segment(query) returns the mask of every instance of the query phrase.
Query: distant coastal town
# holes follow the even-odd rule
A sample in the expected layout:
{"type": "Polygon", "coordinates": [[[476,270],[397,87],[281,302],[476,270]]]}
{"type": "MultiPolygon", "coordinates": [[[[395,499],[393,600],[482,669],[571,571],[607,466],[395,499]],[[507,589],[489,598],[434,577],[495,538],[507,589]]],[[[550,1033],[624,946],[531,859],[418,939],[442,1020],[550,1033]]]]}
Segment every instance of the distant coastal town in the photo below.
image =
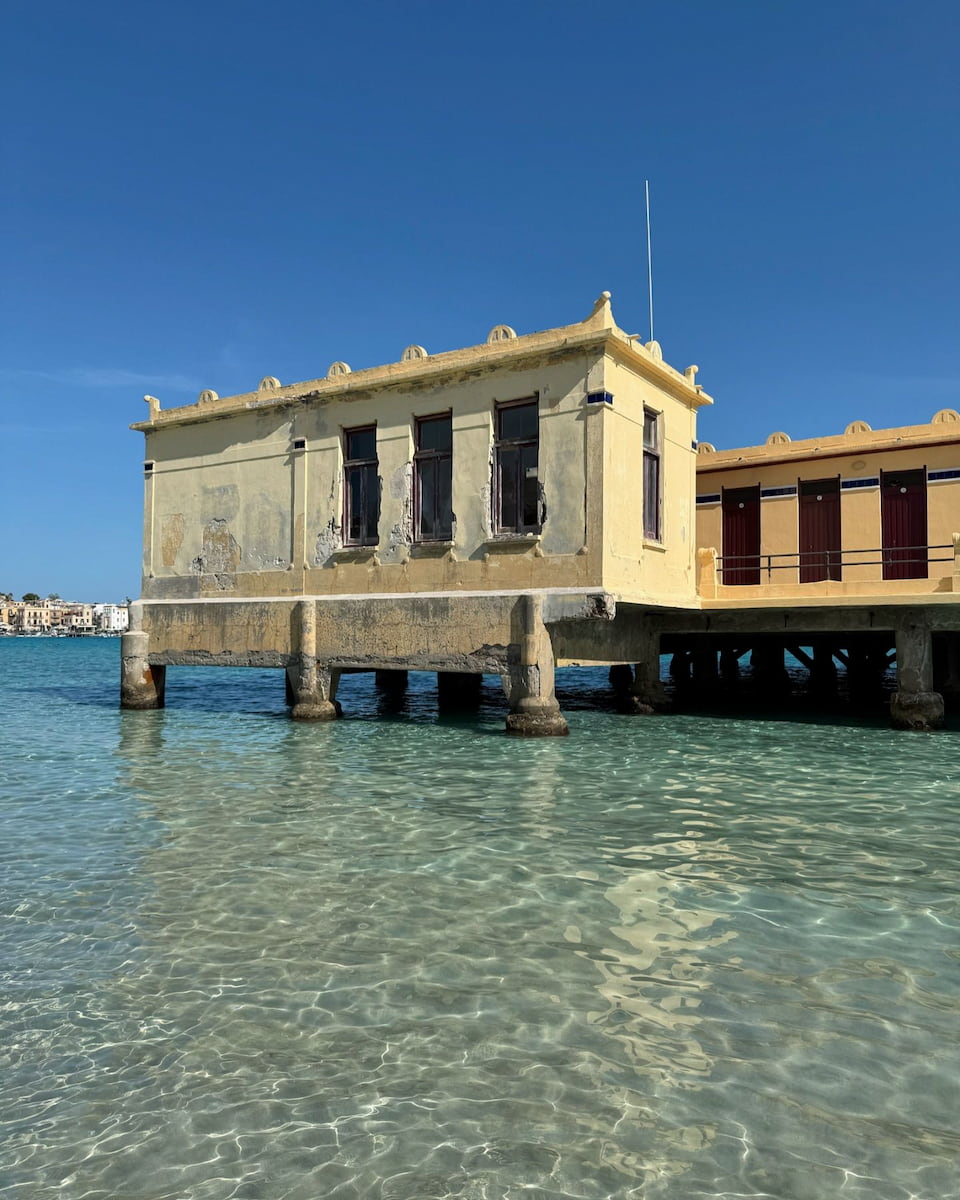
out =
{"type": "Polygon", "coordinates": [[[128,629],[128,601],[122,604],[102,603],[86,603],[66,601],[56,594],[43,598],[34,593],[27,593],[18,601],[9,593],[0,593],[0,636],[118,636],[128,629]]]}

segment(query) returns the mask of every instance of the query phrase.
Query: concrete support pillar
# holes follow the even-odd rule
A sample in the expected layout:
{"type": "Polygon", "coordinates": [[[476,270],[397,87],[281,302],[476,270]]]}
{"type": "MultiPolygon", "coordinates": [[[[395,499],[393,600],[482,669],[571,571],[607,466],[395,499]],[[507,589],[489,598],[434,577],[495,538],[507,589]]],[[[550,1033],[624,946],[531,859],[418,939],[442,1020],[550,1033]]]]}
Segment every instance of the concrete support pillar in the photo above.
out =
{"type": "Polygon", "coordinates": [[[944,708],[942,695],[932,690],[933,671],[932,640],[930,628],[919,620],[905,620],[896,631],[897,689],[890,702],[891,721],[896,728],[916,730],[929,730],[941,728],[943,724],[944,708]]]}
{"type": "Polygon", "coordinates": [[[315,601],[304,599],[298,603],[299,633],[299,650],[295,660],[287,669],[287,678],[293,701],[291,717],[296,720],[326,721],[335,719],[340,716],[341,710],[335,699],[340,673],[317,663],[316,626],[315,601]]]}
{"type": "Polygon", "coordinates": [[[697,639],[694,643],[692,653],[692,665],[693,685],[696,692],[701,696],[709,696],[715,693],[719,686],[719,674],[716,646],[702,639],[697,639]]]}
{"type": "Polygon", "coordinates": [[[616,695],[621,696],[632,693],[634,682],[634,669],[628,664],[613,664],[609,669],[608,677],[610,686],[616,695]]]}
{"type": "Polygon", "coordinates": [[[634,682],[632,691],[636,702],[636,711],[642,713],[666,709],[668,705],[667,697],[660,678],[660,651],[661,635],[658,629],[645,628],[640,635],[637,659],[634,668],[634,682]]]}
{"type": "Polygon", "coordinates": [[[776,642],[761,641],[754,648],[751,655],[751,666],[756,684],[762,693],[770,695],[781,694],[789,689],[789,680],[784,663],[784,647],[776,642]]]}
{"type": "Polygon", "coordinates": [[[739,683],[740,673],[740,662],[739,655],[735,649],[725,648],[720,651],[719,668],[722,679],[727,685],[739,683]]]}
{"type": "Polygon", "coordinates": [[[150,710],[164,708],[166,666],[151,666],[148,659],[149,634],[135,629],[121,635],[121,689],[120,708],[127,710],[150,710]]]}
{"type": "Polygon", "coordinates": [[[886,655],[880,656],[879,648],[862,636],[851,639],[847,649],[847,687],[850,698],[855,704],[872,704],[878,702],[882,694],[882,676],[886,668],[886,655]]]}
{"type": "Polygon", "coordinates": [[[688,688],[690,681],[690,656],[686,650],[678,650],[672,655],[669,672],[678,690],[688,688]]]}
{"type": "Polygon", "coordinates": [[[943,694],[952,697],[960,696],[960,634],[951,632],[943,635],[943,647],[942,670],[943,680],[941,688],[943,694]]]}
{"type": "Polygon", "coordinates": [[[519,662],[510,669],[510,711],[506,719],[506,730],[509,735],[529,737],[564,736],[570,732],[555,697],[554,682],[555,662],[551,640],[542,617],[543,599],[541,595],[529,594],[519,600],[522,607],[522,627],[519,662]]]}
{"type": "Polygon", "coordinates": [[[378,691],[391,694],[398,694],[406,692],[408,685],[408,671],[403,669],[377,669],[375,673],[375,686],[378,691]]]}
{"type": "Polygon", "coordinates": [[[438,707],[441,712],[457,712],[474,711],[480,706],[483,676],[477,673],[451,672],[437,672],[438,707]]]}
{"type": "Polygon", "coordinates": [[[832,647],[828,641],[819,640],[814,642],[812,646],[812,663],[810,667],[810,690],[818,695],[833,695],[837,689],[837,672],[834,660],[832,647]]]}

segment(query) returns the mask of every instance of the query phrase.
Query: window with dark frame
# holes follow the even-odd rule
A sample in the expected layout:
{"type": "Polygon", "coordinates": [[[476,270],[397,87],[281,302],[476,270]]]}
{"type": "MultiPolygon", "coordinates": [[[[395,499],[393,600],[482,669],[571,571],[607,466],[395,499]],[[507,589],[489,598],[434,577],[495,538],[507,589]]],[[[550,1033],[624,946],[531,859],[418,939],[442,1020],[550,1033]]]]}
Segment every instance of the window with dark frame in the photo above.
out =
{"type": "Polygon", "coordinates": [[[644,409],[643,443],[643,493],[642,500],[643,522],[644,538],[658,542],[662,540],[660,414],[644,409]]]}
{"type": "Polygon", "coordinates": [[[494,525],[496,534],[517,534],[540,532],[540,493],[538,473],[539,417],[537,398],[498,406],[496,411],[495,476],[495,502],[494,525]]]}
{"type": "Polygon", "coordinates": [[[422,541],[451,541],[453,532],[452,491],[452,417],[450,413],[416,419],[416,445],[414,467],[415,540],[422,541]]]}
{"type": "Polygon", "coordinates": [[[376,425],[344,431],[344,543],[349,546],[378,545],[378,532],[380,501],[376,439],[376,425]]]}

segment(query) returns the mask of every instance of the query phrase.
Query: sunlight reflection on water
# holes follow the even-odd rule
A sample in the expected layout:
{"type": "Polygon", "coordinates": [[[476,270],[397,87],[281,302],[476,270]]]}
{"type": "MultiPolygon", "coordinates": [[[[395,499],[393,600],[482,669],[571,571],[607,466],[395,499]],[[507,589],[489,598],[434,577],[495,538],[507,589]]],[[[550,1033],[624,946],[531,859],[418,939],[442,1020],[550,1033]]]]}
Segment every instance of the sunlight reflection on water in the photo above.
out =
{"type": "Polygon", "coordinates": [[[503,737],[500,683],[489,681],[479,717],[437,720],[432,678],[415,675],[403,711],[387,719],[369,677],[346,677],[340,690],[347,720],[307,727],[286,719],[280,672],[171,669],[164,713],[118,713],[116,643],[0,641],[0,695],[3,705],[0,979],[1,1196],[73,1200],[262,1200],[603,1197],[937,1198],[960,1190],[960,1055],[957,1050],[960,823],[954,734],[893,736],[886,728],[696,716],[632,719],[602,711],[603,672],[562,679],[572,737],[533,743],[503,737]]]}

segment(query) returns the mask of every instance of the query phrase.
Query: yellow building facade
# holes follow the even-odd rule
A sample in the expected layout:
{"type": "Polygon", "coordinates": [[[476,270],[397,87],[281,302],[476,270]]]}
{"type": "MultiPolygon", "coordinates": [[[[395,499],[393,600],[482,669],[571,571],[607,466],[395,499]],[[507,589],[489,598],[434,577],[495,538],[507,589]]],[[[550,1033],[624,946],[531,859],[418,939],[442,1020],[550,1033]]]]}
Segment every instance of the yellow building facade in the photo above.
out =
{"type": "MultiPolygon", "coordinates": [[[[256,392],[224,398],[205,390],[194,405],[165,411],[150,397],[150,419],[135,426],[146,436],[143,589],[128,644],[146,651],[126,658],[157,668],[183,662],[321,663],[319,680],[292,678],[295,716],[331,715],[338,670],[431,668],[463,673],[496,670],[504,675],[517,731],[561,728],[551,685],[555,651],[547,625],[612,618],[617,601],[642,606],[696,607],[695,530],[696,412],[711,401],[696,383],[696,367],[680,373],[663,361],[660,349],[618,329],[605,292],[581,323],[523,336],[499,324],[479,346],[436,355],[410,345],[395,364],[359,371],[336,361],[323,378],[287,387],[266,376],[256,392]]],[[[138,705],[135,665],[124,703],[138,705]]],[[[567,651],[577,653],[577,638],[567,630],[567,651]]],[[[149,682],[141,700],[153,703],[149,682]]]]}
{"type": "Polygon", "coordinates": [[[197,663],[284,667],[293,717],[325,720],[337,715],[336,685],[342,671],[436,670],[448,684],[491,672],[501,675],[509,704],[508,731],[532,736],[567,732],[552,686],[556,664],[618,664],[622,706],[644,712],[661,704],[660,653],[666,647],[713,675],[722,656],[749,647],[768,665],[789,646],[816,646],[818,659],[855,661],[870,634],[875,661],[897,658],[894,720],[915,728],[938,724],[943,704],[933,685],[935,649],[948,637],[960,686],[960,565],[960,416],[943,409],[928,424],[876,431],[856,421],[841,435],[795,442],[777,432],[763,446],[719,451],[697,440],[696,413],[711,400],[697,383],[697,367],[676,370],[664,361],[660,348],[618,328],[605,292],[580,323],[522,336],[498,324],[480,345],[433,355],[413,344],[392,364],[356,371],[338,360],[322,378],[289,386],[268,375],[254,392],[224,398],[204,390],[195,404],[167,410],[149,396],[149,418],[133,427],[145,434],[143,586],[123,642],[122,704],[133,709],[162,705],[166,666],[197,663]]]}

